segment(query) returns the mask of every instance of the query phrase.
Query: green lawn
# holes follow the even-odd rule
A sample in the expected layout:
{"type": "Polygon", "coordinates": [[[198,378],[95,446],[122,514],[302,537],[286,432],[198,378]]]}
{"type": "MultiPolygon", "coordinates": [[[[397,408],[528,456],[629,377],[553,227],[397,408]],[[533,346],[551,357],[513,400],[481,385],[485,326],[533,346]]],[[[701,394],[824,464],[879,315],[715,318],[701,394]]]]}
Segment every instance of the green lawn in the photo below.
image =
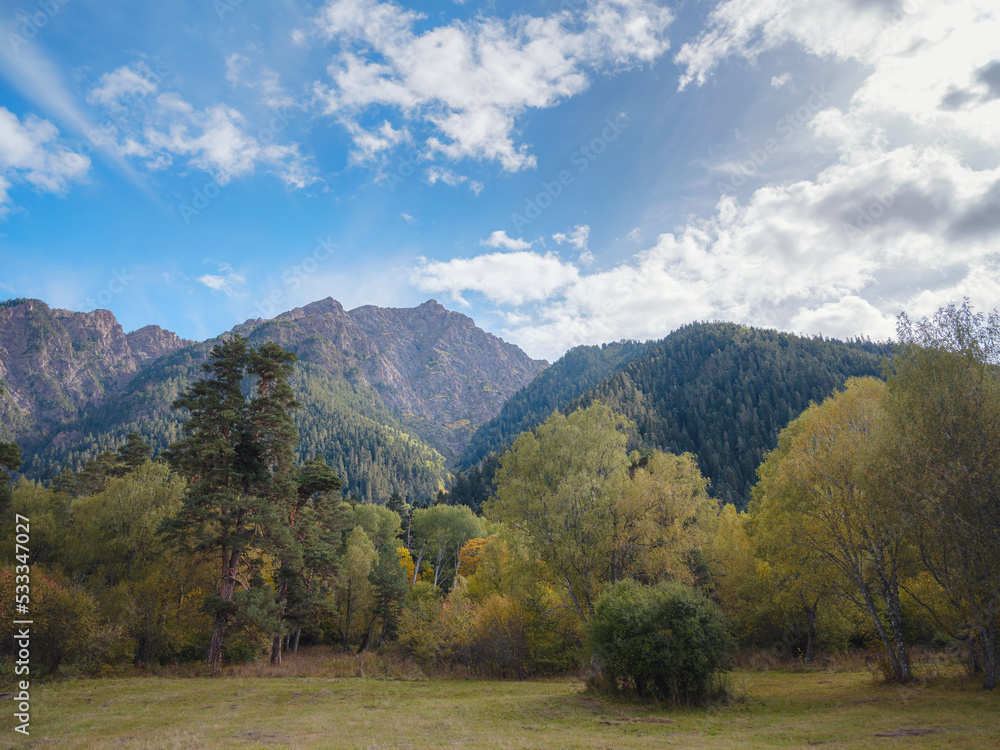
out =
{"type": "Polygon", "coordinates": [[[366,677],[229,676],[216,679],[167,677],[109,678],[60,681],[34,687],[31,739],[22,741],[9,727],[1,747],[114,748],[535,748],[725,748],[821,746],[825,748],[1000,748],[1000,695],[986,693],[967,680],[943,677],[908,689],[876,684],[868,672],[733,672],[729,679],[737,699],[732,705],[704,710],[667,710],[601,699],[585,692],[580,680],[497,682],[460,679],[391,680],[366,677]]]}

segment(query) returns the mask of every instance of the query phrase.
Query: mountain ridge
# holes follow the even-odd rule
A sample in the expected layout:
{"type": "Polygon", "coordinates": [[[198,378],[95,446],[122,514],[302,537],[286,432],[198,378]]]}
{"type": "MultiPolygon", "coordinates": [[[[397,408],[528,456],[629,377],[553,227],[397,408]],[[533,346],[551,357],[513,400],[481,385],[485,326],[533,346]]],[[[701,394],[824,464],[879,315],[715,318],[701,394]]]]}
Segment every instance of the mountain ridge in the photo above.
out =
{"type": "Polygon", "coordinates": [[[490,453],[501,453],[522,431],[536,428],[555,410],[567,413],[598,400],[632,420],[630,447],[694,453],[713,496],[742,508],[746,506],[762,456],[776,445],[778,432],[813,401],[820,402],[852,376],[880,376],[884,359],[892,353],[892,344],[857,340],[846,342],[721,322],[683,325],[661,340],[637,344],[621,343],[622,350],[582,346],[569,351],[505,404],[500,413],[476,431],[458,463],[465,472],[456,483],[456,492],[475,508],[485,501],[490,479],[482,477],[490,453]],[[567,385],[564,381],[570,373],[580,373],[578,381],[567,385]]]}
{"type": "Polygon", "coordinates": [[[26,446],[26,474],[49,477],[61,462],[78,465],[96,450],[117,446],[127,426],[144,433],[158,449],[178,436],[180,416],[169,411],[169,402],[197,376],[214,343],[233,332],[247,336],[252,343],[271,340],[295,352],[300,362],[295,376],[310,413],[300,416],[306,427],[299,450],[323,452],[344,470],[358,475],[348,488],[366,497],[404,489],[407,475],[427,494],[447,480],[447,465],[459,453],[473,430],[498,412],[506,399],[548,365],[476,326],[473,320],[430,300],[415,308],[380,308],[367,305],[348,312],[330,296],[268,319],[251,319],[214,338],[194,343],[152,324],[126,334],[112,313],[103,309],[87,313],[53,309],[40,300],[13,300],[0,304],[0,376],[9,394],[0,400],[0,432],[26,446]],[[360,448],[331,445],[346,431],[372,455],[359,459],[360,448]],[[395,466],[401,478],[392,478],[388,463],[411,461],[411,467],[395,466]]]}

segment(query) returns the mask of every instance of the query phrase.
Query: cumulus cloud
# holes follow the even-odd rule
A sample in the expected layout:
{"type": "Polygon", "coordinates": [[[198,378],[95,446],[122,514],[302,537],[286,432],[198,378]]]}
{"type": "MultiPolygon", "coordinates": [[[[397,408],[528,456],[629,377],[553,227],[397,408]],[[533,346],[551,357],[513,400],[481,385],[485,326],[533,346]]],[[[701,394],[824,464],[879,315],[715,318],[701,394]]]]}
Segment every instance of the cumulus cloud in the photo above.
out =
{"type": "MultiPolygon", "coordinates": [[[[711,13],[705,30],[680,50],[681,86],[701,85],[718,66],[790,43],[816,56],[859,64],[864,72],[851,97],[838,108],[827,102],[808,123],[815,147],[832,156],[816,173],[766,184],[742,199],[724,195],[710,216],[689,218],[650,248],[615,266],[588,273],[563,268],[567,281],[510,319],[504,335],[532,353],[552,358],[572,345],[632,337],[659,337],[693,319],[723,319],[841,337],[857,335],[890,336],[896,314],[927,315],[946,302],[968,296],[980,307],[992,308],[1000,296],[1000,212],[1000,98],[993,96],[994,72],[1000,77],[995,41],[1000,35],[1000,17],[982,0],[940,4],[841,3],[834,0],[725,0],[711,13]]],[[[436,279],[456,293],[475,290],[441,270],[436,279]]]]}
{"type": "MultiPolygon", "coordinates": [[[[560,264],[562,283],[534,289],[532,307],[501,333],[536,356],[557,357],[570,346],[623,338],[660,338],[678,326],[696,319],[722,319],[840,338],[866,334],[880,339],[891,335],[897,313],[928,314],[946,301],[968,295],[981,307],[995,306],[1000,290],[1000,257],[995,250],[1000,228],[988,197],[1000,193],[1000,169],[975,170],[948,149],[904,147],[868,159],[848,158],[829,167],[813,179],[760,188],[743,203],[732,195],[721,198],[713,216],[690,220],[673,232],[661,235],[654,246],[613,267],[586,273],[573,264],[560,264]]],[[[481,284],[470,284],[466,269],[478,261],[474,257],[453,268],[443,264],[421,279],[425,290],[446,289],[456,297],[468,291],[484,293],[493,302],[503,301],[481,284]]],[[[526,270],[517,279],[531,281],[532,273],[526,270]]]]}
{"type": "Polygon", "coordinates": [[[71,182],[85,180],[91,164],[89,158],[73,151],[59,141],[59,130],[50,122],[32,115],[25,117],[23,121],[4,107],[0,107],[0,217],[9,212],[13,205],[8,191],[17,183],[25,183],[39,191],[61,195],[66,192],[71,182]]]}
{"type": "Polygon", "coordinates": [[[664,33],[674,15],[651,0],[597,0],[574,11],[563,11],[544,17],[521,15],[508,19],[482,17],[416,30],[426,17],[393,3],[374,0],[329,0],[315,20],[315,33],[340,47],[329,67],[330,82],[316,82],[315,90],[324,102],[325,111],[345,124],[357,143],[362,136],[361,117],[371,109],[394,111],[400,122],[420,126],[426,155],[457,160],[467,158],[499,162],[504,170],[514,172],[535,166],[536,161],[527,144],[515,142],[516,121],[526,110],[550,107],[586,89],[593,72],[623,69],[657,60],[669,47],[664,33]]]}
{"type": "Polygon", "coordinates": [[[432,166],[427,169],[425,173],[426,182],[430,185],[434,185],[440,182],[454,188],[467,183],[469,188],[477,197],[482,191],[484,186],[481,182],[474,180],[470,180],[467,176],[458,174],[447,168],[439,166],[432,166]]]}
{"type": "Polygon", "coordinates": [[[469,302],[462,296],[463,292],[478,292],[495,303],[517,305],[549,298],[555,293],[577,281],[580,276],[576,268],[562,261],[554,254],[542,254],[523,251],[494,253],[468,258],[458,258],[447,261],[432,261],[424,259],[411,273],[411,282],[424,291],[448,293],[459,305],[468,306],[469,302]]]}
{"type": "Polygon", "coordinates": [[[594,258],[588,247],[589,239],[590,225],[577,225],[568,233],[557,233],[552,235],[552,238],[559,244],[567,243],[573,247],[580,253],[579,258],[581,262],[588,264],[593,262],[594,258]]]}
{"type": "Polygon", "coordinates": [[[515,239],[508,236],[504,230],[496,230],[487,239],[479,241],[481,245],[497,248],[502,247],[511,250],[526,250],[531,247],[533,243],[524,240],[520,238],[515,239]]]}
{"type": "MultiPolygon", "coordinates": [[[[113,119],[119,140],[119,153],[144,159],[145,166],[152,170],[165,168],[177,158],[186,159],[189,164],[210,174],[221,184],[254,172],[258,165],[275,175],[290,187],[301,189],[318,180],[314,167],[300,152],[297,144],[278,144],[273,142],[274,131],[262,128],[256,133],[244,115],[234,108],[219,103],[197,110],[174,91],[161,92],[159,82],[144,65],[122,67],[102,76],[88,95],[88,100],[102,105],[114,114],[113,119]]],[[[227,60],[229,80],[238,82],[247,62],[245,56],[233,55],[227,60]]]]}
{"type": "Polygon", "coordinates": [[[219,264],[217,274],[207,274],[197,277],[197,281],[214,291],[220,291],[229,297],[242,296],[243,292],[242,288],[246,281],[245,277],[235,272],[229,264],[219,264]]]}
{"type": "Polygon", "coordinates": [[[786,72],[778,76],[772,76],[770,83],[772,87],[777,89],[782,87],[790,81],[792,77],[791,73],[786,72]]]}
{"type": "Polygon", "coordinates": [[[146,65],[138,65],[134,68],[124,66],[102,75],[96,86],[87,95],[88,102],[109,106],[120,106],[121,100],[133,97],[142,97],[155,93],[157,89],[157,83],[153,80],[155,77],[146,65]]]}

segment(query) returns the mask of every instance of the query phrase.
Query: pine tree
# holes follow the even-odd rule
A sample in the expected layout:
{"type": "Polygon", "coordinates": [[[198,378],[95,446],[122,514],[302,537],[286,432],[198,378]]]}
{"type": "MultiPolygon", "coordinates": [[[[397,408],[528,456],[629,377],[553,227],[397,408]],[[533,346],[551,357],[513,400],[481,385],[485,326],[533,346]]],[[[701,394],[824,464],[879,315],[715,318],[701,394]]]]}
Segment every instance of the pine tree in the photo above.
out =
{"type": "MultiPolygon", "coordinates": [[[[324,578],[329,578],[335,570],[336,553],[340,542],[340,531],[348,526],[340,508],[339,491],[343,483],[320,455],[302,465],[298,473],[296,499],[284,520],[289,531],[276,580],[278,586],[277,603],[282,626],[296,615],[315,608],[315,595],[324,578]]],[[[282,638],[284,634],[280,628],[272,637],[271,664],[280,665],[282,657],[282,638]]]]}
{"type": "Polygon", "coordinates": [[[117,451],[120,464],[111,472],[116,476],[124,476],[145,463],[151,457],[152,447],[138,432],[130,432],[126,439],[126,444],[117,451]]]}
{"type": "Polygon", "coordinates": [[[291,413],[298,405],[288,381],[296,356],[270,341],[252,349],[244,337],[237,335],[215,346],[207,363],[202,365],[207,377],[194,383],[172,403],[172,408],[189,410],[183,438],[169,448],[167,456],[173,468],[190,480],[181,510],[164,524],[164,529],[180,547],[218,557],[219,569],[218,591],[206,597],[204,609],[214,617],[208,661],[213,673],[220,671],[227,626],[240,615],[253,614],[269,623],[277,609],[273,590],[267,598],[275,612],[262,610],[264,584],[258,566],[262,553],[279,553],[287,544],[287,516],[297,494],[293,462],[296,434],[291,413]],[[253,612],[239,612],[239,601],[254,602],[253,612]]]}

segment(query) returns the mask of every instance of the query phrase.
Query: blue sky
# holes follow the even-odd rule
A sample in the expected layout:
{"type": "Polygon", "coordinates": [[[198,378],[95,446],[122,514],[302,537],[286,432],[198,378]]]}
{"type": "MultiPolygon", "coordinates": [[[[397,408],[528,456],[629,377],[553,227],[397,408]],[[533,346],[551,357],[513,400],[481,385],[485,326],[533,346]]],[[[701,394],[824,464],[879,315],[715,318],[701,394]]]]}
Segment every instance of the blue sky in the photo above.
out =
{"type": "Polygon", "coordinates": [[[899,312],[921,315],[968,295],[979,308],[995,307],[1000,290],[997,250],[1000,218],[1000,18],[993,2],[905,0],[733,0],[669,3],[658,0],[391,3],[372,0],[202,0],[151,5],[113,0],[9,0],[0,12],[0,297],[35,297],[72,310],[111,309],[128,331],[153,322],[194,340],[330,295],[349,308],[365,304],[411,306],[433,297],[534,355],[552,360],[574,344],[660,337],[690,320],[721,319],[824,335],[889,337],[899,312]]]}

